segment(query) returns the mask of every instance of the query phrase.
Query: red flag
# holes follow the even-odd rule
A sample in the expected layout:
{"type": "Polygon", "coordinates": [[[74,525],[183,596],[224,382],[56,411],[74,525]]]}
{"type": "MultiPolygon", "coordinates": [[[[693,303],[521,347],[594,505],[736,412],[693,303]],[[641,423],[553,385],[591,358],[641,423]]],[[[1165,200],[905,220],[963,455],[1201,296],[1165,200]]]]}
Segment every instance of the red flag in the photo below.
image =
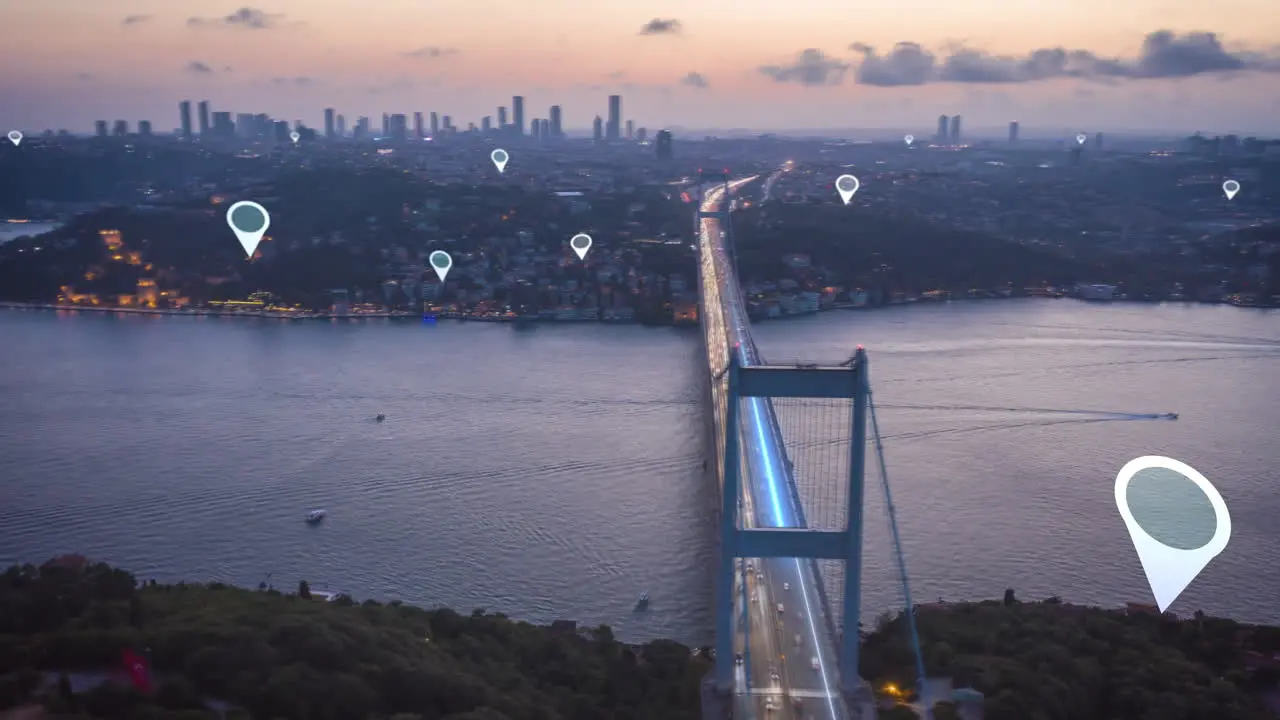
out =
{"type": "Polygon", "coordinates": [[[148,668],[145,660],[140,656],[131,650],[126,648],[122,653],[122,659],[126,668],[135,687],[146,694],[151,691],[151,685],[148,668]]]}

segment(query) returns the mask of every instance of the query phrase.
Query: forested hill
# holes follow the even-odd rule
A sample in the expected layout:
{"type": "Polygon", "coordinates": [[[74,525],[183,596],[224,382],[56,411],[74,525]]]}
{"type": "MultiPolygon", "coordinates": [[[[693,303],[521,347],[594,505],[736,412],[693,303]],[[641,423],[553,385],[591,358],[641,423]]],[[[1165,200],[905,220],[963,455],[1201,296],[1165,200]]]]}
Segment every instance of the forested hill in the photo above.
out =
{"type": "Polygon", "coordinates": [[[566,627],[543,628],[478,611],[469,615],[344,598],[332,602],[310,597],[305,584],[287,593],[238,589],[216,584],[138,585],[130,573],[73,556],[41,566],[11,567],[0,579],[0,710],[40,702],[58,717],[147,718],[210,718],[231,707],[227,717],[296,720],[358,720],[364,718],[476,720],[553,720],[561,718],[692,719],[700,716],[699,687],[710,663],[677,642],[657,641],[635,648],[616,641],[607,626],[580,633],[566,627]],[[93,689],[78,688],[67,678],[120,676],[126,649],[150,658],[153,693],[142,693],[125,677],[93,689]]]}

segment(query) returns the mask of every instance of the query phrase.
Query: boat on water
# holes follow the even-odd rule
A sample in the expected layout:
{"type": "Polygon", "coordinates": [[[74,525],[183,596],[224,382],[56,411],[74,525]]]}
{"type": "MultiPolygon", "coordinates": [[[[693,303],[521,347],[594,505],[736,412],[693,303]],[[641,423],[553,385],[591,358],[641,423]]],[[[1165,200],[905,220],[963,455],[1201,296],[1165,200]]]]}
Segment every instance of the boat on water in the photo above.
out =
{"type": "Polygon", "coordinates": [[[386,417],[385,414],[384,414],[379,413],[375,418],[377,422],[381,422],[385,421],[386,417]]]}
{"type": "Polygon", "coordinates": [[[305,519],[308,524],[316,524],[323,520],[326,515],[326,511],[323,509],[317,509],[309,512],[305,519]]]}
{"type": "Polygon", "coordinates": [[[646,592],[641,594],[636,604],[635,609],[637,611],[642,611],[648,609],[650,598],[649,594],[646,592]]]}

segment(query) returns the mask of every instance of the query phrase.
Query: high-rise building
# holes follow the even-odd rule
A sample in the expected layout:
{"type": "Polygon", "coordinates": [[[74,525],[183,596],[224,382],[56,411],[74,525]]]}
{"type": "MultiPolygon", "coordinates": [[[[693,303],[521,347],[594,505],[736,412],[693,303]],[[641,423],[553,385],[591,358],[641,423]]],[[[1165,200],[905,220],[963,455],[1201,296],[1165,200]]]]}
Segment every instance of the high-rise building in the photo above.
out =
{"type": "Polygon", "coordinates": [[[152,125],[150,121],[144,120],[138,121],[138,134],[143,137],[150,137],[152,134],[152,125]]]}
{"type": "Polygon", "coordinates": [[[210,130],[210,107],[208,101],[200,101],[198,104],[198,126],[201,137],[208,135],[210,130]]]}
{"type": "Polygon", "coordinates": [[[341,114],[337,114],[335,121],[335,126],[337,137],[342,138],[346,137],[346,125],[345,116],[341,114]]]}
{"type": "Polygon", "coordinates": [[[961,140],[961,116],[957,115],[951,117],[949,139],[952,144],[958,144],[961,140]]]}
{"type": "Polygon", "coordinates": [[[358,139],[366,139],[370,133],[370,121],[368,117],[362,116],[357,119],[356,125],[353,130],[353,138],[358,139]]]}
{"type": "Polygon", "coordinates": [[[481,131],[486,134],[491,132],[491,116],[483,116],[481,123],[481,131]]]}
{"type": "Polygon", "coordinates": [[[625,135],[626,139],[630,141],[634,138],[634,120],[627,120],[625,126],[625,135]]]}
{"type": "Polygon", "coordinates": [[[271,133],[272,138],[276,143],[283,144],[290,142],[290,127],[288,121],[276,121],[272,124],[271,133]]]}
{"type": "Polygon", "coordinates": [[[421,139],[425,137],[424,120],[423,113],[419,111],[414,113],[414,135],[416,139],[421,139]]]}
{"type": "Polygon", "coordinates": [[[95,135],[100,138],[104,138],[108,136],[108,123],[104,120],[95,121],[95,135]]]}
{"type": "Polygon", "coordinates": [[[517,135],[524,135],[525,130],[524,121],[524,98],[521,96],[514,96],[512,100],[512,123],[514,131],[517,135]]]}
{"type": "Polygon", "coordinates": [[[324,111],[324,118],[325,136],[327,139],[331,139],[335,138],[336,129],[335,124],[336,112],[334,108],[326,108],[324,111]]]}
{"type": "Polygon", "coordinates": [[[661,130],[656,134],[655,141],[657,158],[661,160],[668,160],[673,157],[672,140],[672,136],[670,132],[666,130],[661,130]]]}
{"type": "Polygon", "coordinates": [[[449,135],[453,129],[453,125],[452,121],[451,116],[445,114],[442,118],[442,124],[444,129],[449,135]]]}
{"type": "Polygon", "coordinates": [[[507,111],[507,107],[497,107],[497,117],[498,129],[505,130],[508,124],[507,111]]]}
{"type": "Polygon", "coordinates": [[[621,97],[618,95],[611,95],[608,99],[608,119],[606,129],[606,140],[612,142],[619,140],[621,128],[621,97]]]}
{"type": "Polygon", "coordinates": [[[598,115],[594,118],[593,125],[593,138],[594,142],[599,143],[603,142],[604,138],[603,119],[598,115]]]}
{"type": "MultiPolygon", "coordinates": [[[[116,120],[113,125],[113,136],[118,137],[126,137],[128,134],[128,122],[124,120],[116,120]]],[[[188,126],[187,131],[189,135],[190,129],[188,126]]]]}
{"type": "Polygon", "coordinates": [[[397,114],[389,115],[389,127],[384,133],[397,142],[403,142],[407,139],[408,133],[408,124],[406,114],[397,114]]]}
{"type": "Polygon", "coordinates": [[[647,128],[642,127],[637,130],[636,137],[637,142],[644,143],[647,139],[647,128]]]}
{"type": "Polygon", "coordinates": [[[384,112],[382,115],[381,134],[383,136],[390,136],[390,115],[384,112]]]}
{"type": "Polygon", "coordinates": [[[216,138],[223,139],[230,139],[235,137],[235,128],[230,112],[212,112],[212,126],[211,131],[216,138]]]}
{"type": "Polygon", "coordinates": [[[430,112],[430,132],[433,137],[439,135],[440,126],[439,125],[439,117],[437,112],[430,112]]]}
{"type": "Polygon", "coordinates": [[[1016,120],[1009,123],[1008,134],[1008,142],[1012,144],[1018,141],[1019,124],[1016,120]]]}
{"type": "Polygon", "coordinates": [[[560,139],[564,138],[562,124],[562,113],[561,106],[557,105],[552,105],[549,111],[550,135],[552,139],[560,139]]]}
{"type": "Polygon", "coordinates": [[[190,140],[192,137],[192,114],[191,101],[180,101],[180,119],[181,135],[184,140],[190,140]]]}
{"type": "Polygon", "coordinates": [[[943,143],[947,142],[948,136],[948,116],[944,115],[940,115],[937,122],[936,141],[943,143]]]}

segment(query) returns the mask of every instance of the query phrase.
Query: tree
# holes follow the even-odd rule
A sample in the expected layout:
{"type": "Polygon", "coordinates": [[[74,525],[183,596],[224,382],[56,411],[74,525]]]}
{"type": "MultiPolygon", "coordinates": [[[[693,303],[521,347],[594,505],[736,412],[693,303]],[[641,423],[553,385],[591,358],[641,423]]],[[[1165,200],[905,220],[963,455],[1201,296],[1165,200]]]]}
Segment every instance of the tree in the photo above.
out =
{"type": "Polygon", "coordinates": [[[300,598],[305,599],[311,599],[311,594],[309,584],[303,579],[299,584],[297,593],[300,598]]]}
{"type": "Polygon", "coordinates": [[[1003,602],[1006,607],[1015,605],[1018,602],[1015,596],[1014,588],[1007,588],[1004,594],[1003,602]]]}

